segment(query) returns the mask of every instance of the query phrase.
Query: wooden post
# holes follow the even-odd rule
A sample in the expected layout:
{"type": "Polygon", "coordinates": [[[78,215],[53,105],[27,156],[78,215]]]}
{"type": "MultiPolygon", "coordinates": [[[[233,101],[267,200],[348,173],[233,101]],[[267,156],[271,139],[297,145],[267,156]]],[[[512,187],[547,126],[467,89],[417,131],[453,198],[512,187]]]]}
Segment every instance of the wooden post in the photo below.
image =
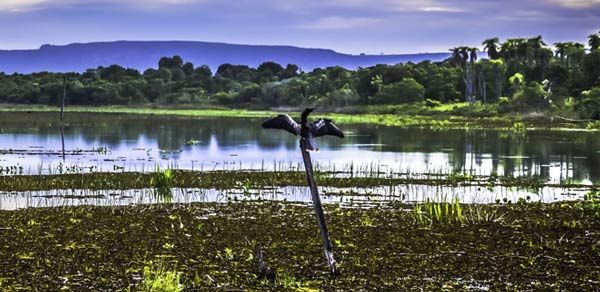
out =
{"type": "Polygon", "coordinates": [[[64,117],[64,110],[66,95],[66,85],[67,79],[66,75],[64,75],[63,82],[63,92],[61,105],[60,120],[62,124],[64,117]]]}
{"type": "Polygon", "coordinates": [[[62,150],[62,156],[64,162],[66,157],[65,153],[65,149],[64,134],[64,125],[61,123],[60,129],[61,133],[62,150]]]}
{"type": "Polygon", "coordinates": [[[305,167],[308,182],[317,218],[317,222],[319,226],[324,248],[325,256],[331,273],[335,275],[337,273],[336,268],[336,262],[333,256],[333,250],[325,220],[325,218],[321,202],[316,183],[314,177],[312,163],[309,152],[307,150],[305,137],[300,139],[300,146],[305,167]]]}

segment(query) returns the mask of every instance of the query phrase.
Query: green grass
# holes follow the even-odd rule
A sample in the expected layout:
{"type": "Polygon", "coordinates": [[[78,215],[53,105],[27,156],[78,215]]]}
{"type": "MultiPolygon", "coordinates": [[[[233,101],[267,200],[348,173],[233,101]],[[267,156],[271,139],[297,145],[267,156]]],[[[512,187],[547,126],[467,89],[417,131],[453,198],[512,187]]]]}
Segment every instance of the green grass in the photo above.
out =
{"type": "MultiPolygon", "coordinates": [[[[562,130],[573,129],[593,131],[599,130],[595,127],[587,127],[587,124],[552,121],[549,116],[532,118],[522,114],[499,114],[493,109],[494,105],[469,105],[465,103],[453,103],[451,104],[441,104],[430,107],[418,104],[379,106],[365,106],[345,108],[340,113],[316,112],[314,116],[326,116],[333,119],[339,124],[352,123],[374,124],[378,125],[404,127],[413,127],[442,130],[447,129],[492,129],[505,130],[512,127],[515,122],[522,122],[528,130],[540,128],[562,130]]],[[[206,109],[198,109],[167,107],[160,107],[102,106],[98,107],[86,106],[68,106],[65,112],[90,113],[101,113],[151,115],[170,115],[190,117],[221,117],[244,118],[264,118],[273,117],[281,112],[272,111],[216,108],[206,109]]],[[[19,112],[59,112],[59,107],[32,105],[5,105],[0,108],[0,111],[19,112]]],[[[292,112],[293,115],[299,115],[299,110],[292,112]]]]}

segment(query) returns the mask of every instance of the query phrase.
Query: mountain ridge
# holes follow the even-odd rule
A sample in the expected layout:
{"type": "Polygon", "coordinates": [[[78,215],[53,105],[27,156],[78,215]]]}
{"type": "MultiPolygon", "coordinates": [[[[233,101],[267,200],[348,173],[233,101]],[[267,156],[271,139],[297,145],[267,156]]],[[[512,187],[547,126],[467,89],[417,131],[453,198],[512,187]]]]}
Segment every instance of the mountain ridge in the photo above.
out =
{"type": "Polygon", "coordinates": [[[134,41],[121,40],[106,42],[75,43],[64,45],[43,44],[39,49],[11,50],[0,50],[0,71],[10,74],[14,73],[53,72],[82,72],[90,68],[115,64],[142,71],[149,68],[156,68],[160,57],[178,55],[186,61],[192,62],[195,66],[208,65],[213,71],[217,71],[218,66],[225,63],[247,65],[251,67],[256,67],[265,61],[273,61],[283,65],[290,64],[295,64],[305,71],[332,66],[339,66],[349,69],[372,66],[378,64],[391,64],[411,62],[418,62],[426,60],[440,61],[449,57],[451,53],[430,53],[408,54],[373,55],[362,54],[356,55],[340,53],[330,49],[314,48],[306,48],[283,45],[255,45],[197,41],[134,41]]]}

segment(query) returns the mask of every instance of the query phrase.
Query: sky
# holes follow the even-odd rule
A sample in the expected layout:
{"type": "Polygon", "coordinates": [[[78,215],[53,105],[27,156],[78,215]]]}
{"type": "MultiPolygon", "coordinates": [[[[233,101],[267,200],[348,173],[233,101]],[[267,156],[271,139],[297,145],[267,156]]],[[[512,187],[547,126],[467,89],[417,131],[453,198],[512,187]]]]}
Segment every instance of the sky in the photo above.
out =
{"type": "Polygon", "coordinates": [[[396,53],[446,52],[451,47],[464,45],[479,46],[483,40],[490,37],[509,38],[542,35],[548,44],[560,41],[586,42],[588,35],[600,31],[600,0],[410,0],[0,0],[0,49],[34,49],[43,44],[61,44],[122,40],[184,40],[266,45],[289,45],[313,48],[326,48],[345,53],[389,54],[396,53]]]}

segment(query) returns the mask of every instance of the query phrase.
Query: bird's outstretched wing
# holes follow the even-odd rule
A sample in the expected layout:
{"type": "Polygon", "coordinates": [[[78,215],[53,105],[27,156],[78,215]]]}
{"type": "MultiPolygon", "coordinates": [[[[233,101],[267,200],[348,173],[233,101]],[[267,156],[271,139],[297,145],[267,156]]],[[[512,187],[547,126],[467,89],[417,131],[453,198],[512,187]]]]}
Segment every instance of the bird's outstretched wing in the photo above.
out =
{"type": "Polygon", "coordinates": [[[268,120],[263,123],[262,127],[266,129],[280,129],[285,130],[295,135],[300,135],[301,126],[288,115],[279,115],[276,117],[268,120]]]}
{"type": "Polygon", "coordinates": [[[336,136],[344,139],[344,135],[342,131],[334,124],[332,120],[328,119],[320,119],[310,124],[310,127],[312,136],[317,137],[328,135],[336,136]]]}

